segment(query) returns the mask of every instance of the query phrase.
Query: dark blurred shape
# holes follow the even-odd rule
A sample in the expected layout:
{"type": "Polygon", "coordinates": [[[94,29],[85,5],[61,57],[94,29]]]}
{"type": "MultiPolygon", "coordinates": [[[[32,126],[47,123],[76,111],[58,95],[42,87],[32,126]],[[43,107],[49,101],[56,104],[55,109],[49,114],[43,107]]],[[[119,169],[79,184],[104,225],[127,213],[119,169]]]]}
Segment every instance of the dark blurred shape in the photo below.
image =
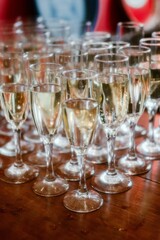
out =
{"type": "Polygon", "coordinates": [[[13,20],[19,16],[23,16],[24,18],[33,17],[37,15],[38,15],[37,9],[35,5],[35,1],[33,0],[1,0],[0,3],[0,19],[3,20],[13,20]]]}

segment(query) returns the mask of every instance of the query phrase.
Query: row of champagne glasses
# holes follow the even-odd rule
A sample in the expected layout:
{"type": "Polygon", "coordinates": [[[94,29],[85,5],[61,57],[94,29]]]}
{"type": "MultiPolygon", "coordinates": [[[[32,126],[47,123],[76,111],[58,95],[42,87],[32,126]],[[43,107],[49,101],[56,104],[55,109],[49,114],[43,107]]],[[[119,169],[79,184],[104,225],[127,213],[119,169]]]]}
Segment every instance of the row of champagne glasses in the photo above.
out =
{"type": "MultiPolygon", "coordinates": [[[[85,164],[83,156],[93,134],[93,131],[96,125],[98,117],[98,105],[100,104],[101,94],[99,90],[99,85],[96,85],[94,81],[90,82],[80,82],[82,86],[81,91],[77,91],[76,84],[77,84],[76,80],[66,81],[60,84],[61,76],[56,72],[62,69],[60,65],[48,63],[36,64],[31,65],[31,90],[26,87],[24,96],[24,91],[21,87],[22,81],[26,82],[26,78],[21,69],[18,75],[14,74],[15,80],[6,81],[6,77],[5,72],[1,71],[1,82],[4,78],[1,89],[2,97],[2,106],[4,110],[6,118],[12,124],[14,129],[16,123],[19,132],[20,125],[26,118],[25,114],[27,110],[28,100],[28,89],[30,93],[30,107],[36,128],[44,143],[47,157],[47,167],[46,176],[43,178],[38,178],[33,185],[33,189],[35,193],[44,196],[52,196],[59,195],[67,191],[69,186],[65,179],[55,176],[52,160],[52,139],[54,136],[60,120],[60,113],[61,99],[69,99],[69,101],[64,104],[68,104],[63,113],[64,117],[65,129],[68,137],[75,149],[78,160],[81,167],[81,189],[77,191],[68,192],[64,199],[64,203],[66,207],[74,211],[85,212],[93,211],[101,206],[103,201],[101,196],[97,193],[93,191],[87,191],[85,180],[85,173],[84,168],[85,164]],[[90,100],[91,97],[98,101],[90,100]],[[66,89],[70,89],[66,93],[66,89]],[[87,122],[89,126],[86,126],[87,122]],[[17,114],[19,118],[17,119],[17,114]]],[[[38,170],[34,167],[34,174],[29,170],[30,168],[23,163],[20,152],[20,136],[16,131],[17,159],[16,163],[12,164],[8,167],[4,169],[1,179],[6,182],[21,183],[30,180],[38,175],[38,170]]],[[[118,109],[118,114],[124,111],[124,115],[117,122],[117,128],[122,120],[123,121],[126,115],[129,96],[128,95],[128,78],[124,80],[127,81],[125,84],[121,82],[122,78],[118,84],[123,86],[122,92],[124,93],[121,100],[124,101],[123,109],[118,109]]],[[[103,111],[106,111],[107,108],[103,102],[103,111]]],[[[107,112],[104,112],[105,118],[107,122],[107,112]]],[[[83,74],[86,72],[81,70],[78,74],[83,74]]],[[[129,181],[129,185],[131,188],[131,181],[129,181]]],[[[112,186],[112,182],[110,179],[110,185],[112,186]]],[[[128,59],[127,57],[121,56],[123,58],[128,59]]],[[[105,86],[103,91],[105,94],[105,86]]],[[[14,63],[12,67],[15,67],[14,63]]]]}
{"type": "Polygon", "coordinates": [[[15,143],[15,154],[16,158],[14,163],[8,166],[1,170],[1,179],[6,182],[10,183],[14,183],[18,184],[23,183],[37,177],[38,173],[38,169],[34,166],[30,166],[24,163],[22,157],[20,140],[21,138],[21,127],[26,119],[28,110],[28,80],[25,74],[25,71],[23,65],[23,59],[21,54],[11,56],[9,53],[2,54],[0,55],[1,63],[0,79],[1,85],[1,104],[6,120],[10,123],[13,130],[15,143]]]}
{"type": "MultiPolygon", "coordinates": [[[[40,50],[40,48],[37,49],[37,46],[41,47],[40,46],[35,40],[39,43],[44,46],[45,42],[44,42],[46,37],[48,38],[48,42],[51,43],[53,38],[51,37],[50,41],[47,34],[49,30],[45,28],[45,23],[41,20],[39,23],[39,20],[34,23],[34,25],[29,21],[26,23],[24,25],[20,18],[14,25],[14,29],[18,30],[18,28],[22,30],[24,30],[23,31],[16,32],[16,40],[24,39],[23,40],[23,42],[22,46],[24,50],[25,51],[40,50]],[[23,37],[23,32],[26,33],[23,37]],[[36,24],[36,29],[35,27],[36,24]]],[[[62,21],[51,21],[49,25],[52,26],[52,33],[57,30],[62,33],[62,36],[66,28],[64,27],[67,25],[66,22],[62,21]]],[[[91,33],[87,32],[86,36],[89,36],[89,39],[93,41],[102,41],[102,36],[104,36],[108,34],[101,32],[93,32],[91,33]]],[[[5,31],[2,35],[6,42],[7,37],[4,36],[11,36],[12,33],[10,32],[5,31]]],[[[2,154],[11,154],[13,155],[15,153],[9,153],[8,149],[7,150],[3,148],[2,154]]],[[[59,142],[63,143],[64,142],[64,138],[63,137],[63,141],[58,141],[59,140],[53,142],[57,143],[57,141],[59,146],[59,142]]],[[[107,159],[103,158],[100,156],[100,162],[104,161],[107,159]]],[[[118,47],[122,46],[123,42],[122,42],[118,44],[118,47]]],[[[116,44],[116,48],[117,46],[117,42],[115,43],[111,42],[110,45],[116,44]]],[[[9,149],[11,145],[7,145],[7,149],[8,147],[9,149]]],[[[64,148],[66,152],[66,145],[64,148]]],[[[97,160],[99,157],[98,155],[96,158],[97,160]]],[[[12,37],[8,38],[12,40],[12,37]]],[[[108,36],[107,40],[108,42],[109,38],[108,36]]],[[[105,150],[104,152],[103,156],[105,154],[105,150]]],[[[106,40],[103,39],[103,41],[106,41],[106,40]]],[[[28,139],[28,136],[25,137],[28,139]]],[[[87,40],[85,37],[83,38],[87,40]]],[[[56,42],[55,40],[52,42],[56,42]]],[[[42,159],[42,163],[43,165],[43,161],[42,159]]],[[[98,160],[94,161],[98,162],[98,160]]]]}
{"type": "MultiPolygon", "coordinates": [[[[114,59],[119,57],[113,54],[107,54],[102,61],[103,56],[96,57],[102,59],[99,61],[97,60],[95,65],[97,69],[101,74],[98,78],[100,83],[102,93],[98,105],[100,105],[100,110],[102,114],[102,125],[104,126],[106,137],[108,140],[108,152],[109,168],[101,175],[95,175],[92,180],[92,186],[97,190],[102,192],[115,193],[124,191],[130,188],[133,185],[131,179],[118,169],[115,169],[114,162],[114,142],[118,129],[127,116],[128,105],[130,100],[130,111],[133,115],[131,118],[131,125],[135,125],[136,118],[143,112],[143,104],[146,97],[142,93],[143,86],[146,86],[147,79],[144,75],[149,75],[147,68],[142,68],[141,66],[135,70],[134,68],[129,68],[128,61],[128,57],[119,55],[120,61],[114,59]],[[107,96],[110,98],[113,108],[109,106],[107,96]],[[119,91],[118,89],[121,89],[123,94],[120,96],[118,95],[119,91]],[[107,64],[111,64],[108,71],[106,67],[107,64]],[[102,189],[102,185],[106,185],[106,189],[102,189]],[[119,105],[116,106],[117,102],[116,97],[119,101],[119,105]],[[130,95],[127,91],[128,87],[129,85],[130,95]],[[106,89],[108,89],[107,93],[106,97],[106,89]]],[[[48,129],[49,119],[54,117],[54,112],[46,111],[44,108],[50,106],[50,99],[48,96],[46,101],[41,102],[38,96],[39,103],[35,101],[32,107],[35,108],[35,102],[38,104],[40,113],[36,108],[34,113],[32,110],[33,118],[37,119],[37,130],[43,140],[46,152],[47,159],[47,173],[44,179],[38,178],[33,187],[34,190],[37,194],[45,196],[51,196],[58,195],[68,190],[68,183],[64,180],[56,176],[53,170],[50,148],[51,140],[55,134],[57,126],[53,129],[52,136],[46,132],[52,129],[48,129]],[[61,190],[54,192],[56,180],[57,181],[56,190],[59,186],[61,190]],[[38,129],[40,120],[42,120],[42,128],[38,129]],[[48,137],[44,137],[46,133],[48,137]],[[50,112],[52,116],[48,115],[50,112]]],[[[79,212],[92,211],[98,209],[102,204],[102,197],[94,191],[93,195],[88,193],[86,188],[84,168],[87,162],[82,159],[86,149],[82,151],[80,144],[75,150],[80,167],[81,179],[81,191],[68,193],[64,199],[65,206],[71,210],[79,212]],[[91,199],[96,200],[97,204],[96,206],[93,200],[93,206],[89,207],[87,201],[89,195],[91,199]],[[80,209],[77,200],[81,200],[82,209],[80,209]],[[88,208],[84,209],[84,204],[87,204],[88,208]]],[[[38,74],[42,71],[40,65],[32,65],[31,73],[32,79],[32,88],[31,95],[39,95],[46,94],[46,91],[54,94],[62,90],[59,83],[60,77],[53,78],[54,82],[52,82],[53,86],[50,87],[51,82],[44,84],[45,79],[43,79],[39,76],[46,74],[38,74]],[[40,86],[37,86],[36,82],[37,78],[40,80],[40,86]]],[[[75,90],[73,97],[65,102],[63,106],[63,113],[64,119],[68,112],[68,114],[74,115],[76,120],[75,107],[80,109],[78,115],[83,117],[83,110],[87,107],[92,109],[97,108],[97,104],[93,98],[93,94],[79,99],[75,94],[75,90]]],[[[86,89],[82,78],[81,79],[79,89],[84,94],[86,89]]],[[[76,76],[69,81],[67,81],[68,86],[79,78],[76,76]]],[[[72,71],[63,73],[63,78],[66,82],[66,74],[73,73],[73,69],[72,71]]],[[[91,128],[91,136],[92,136],[95,128],[95,121],[91,128]]],[[[78,120],[76,122],[68,121],[68,124],[77,124],[78,120]]],[[[91,137],[90,137],[85,147],[90,143],[91,137]]],[[[78,125],[77,131],[80,131],[81,126],[78,125]]],[[[93,120],[97,121],[98,114],[93,120]]],[[[58,120],[58,115],[56,115],[55,121],[58,120]]],[[[66,132],[68,127],[64,124],[66,132]]],[[[51,119],[51,125],[55,122],[51,119]]],[[[70,139],[70,133],[66,136],[70,139]]],[[[36,167],[36,173],[38,176],[38,171],[36,167]]],[[[82,124],[82,128],[87,127],[82,124]]],[[[8,171],[4,170],[4,175],[8,171]]],[[[52,80],[50,77],[46,79],[52,80]]],[[[73,85],[71,90],[74,90],[73,85]]],[[[79,96],[79,91],[77,95],[79,96]]]]}

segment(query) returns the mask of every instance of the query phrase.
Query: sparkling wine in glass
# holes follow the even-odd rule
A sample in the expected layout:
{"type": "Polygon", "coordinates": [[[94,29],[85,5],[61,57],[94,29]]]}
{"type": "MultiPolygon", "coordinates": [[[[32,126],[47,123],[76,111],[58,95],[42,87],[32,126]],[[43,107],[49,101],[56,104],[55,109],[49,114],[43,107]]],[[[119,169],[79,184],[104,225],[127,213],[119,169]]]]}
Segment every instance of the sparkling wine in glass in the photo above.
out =
{"type": "MultiPolygon", "coordinates": [[[[3,73],[3,81],[14,81],[18,82],[19,80],[20,73],[22,64],[17,63],[15,62],[19,61],[23,62],[23,56],[22,58],[23,53],[21,48],[19,48],[16,46],[14,46],[13,42],[9,44],[5,42],[3,42],[1,47],[0,48],[0,68],[3,73]],[[12,68],[17,64],[17,68],[15,68],[12,72],[12,68]],[[13,74],[14,75],[13,79],[11,79],[13,74]],[[9,78],[8,80],[6,79],[9,78]]],[[[0,152],[2,155],[9,156],[15,156],[15,149],[14,138],[12,137],[9,141],[0,147],[0,152]]],[[[26,140],[25,142],[24,139],[21,139],[21,149],[23,154],[25,154],[34,150],[34,144],[26,144],[26,140]]],[[[6,135],[13,136],[13,131],[11,131],[11,128],[9,122],[7,124],[3,124],[0,129],[1,133],[6,135]]],[[[25,130],[24,131],[28,129],[26,125],[24,123],[21,130],[25,130]]]]}
{"type": "Polygon", "coordinates": [[[135,175],[142,174],[149,171],[151,168],[151,163],[138,155],[136,152],[135,137],[135,128],[138,121],[144,110],[145,106],[145,104],[149,95],[150,83],[150,71],[151,70],[137,67],[131,67],[129,68],[130,72],[130,81],[129,88],[130,94],[128,112],[127,122],[128,122],[130,129],[130,135],[131,137],[129,149],[127,154],[119,159],[118,162],[118,167],[125,172],[130,175],[135,175]]]}
{"type": "MultiPolygon", "coordinates": [[[[106,158],[107,152],[105,141],[105,134],[102,125],[100,121],[100,116],[98,122],[97,126],[93,140],[91,145],[88,147],[86,155],[87,156],[87,160],[95,164],[101,164],[106,162],[106,158]]],[[[88,42],[84,42],[82,46],[84,50],[88,52],[88,69],[93,70],[94,70],[94,59],[96,55],[104,53],[108,53],[109,50],[108,49],[110,45],[106,42],[94,42],[86,41],[88,42]]]]}
{"type": "MultiPolygon", "coordinates": [[[[97,72],[92,70],[86,69],[72,69],[74,70],[69,70],[63,71],[62,76],[62,81],[64,86],[65,84],[64,90],[65,88],[65,100],[72,98],[74,99],[79,98],[89,98],[91,97],[99,102],[100,100],[100,89],[99,85],[97,72]]],[[[57,174],[61,176],[66,179],[70,180],[75,181],[79,180],[80,176],[79,167],[77,159],[75,157],[71,157],[70,161],[65,161],[59,164],[56,169],[57,174]]],[[[85,165],[85,169],[86,177],[88,177],[94,174],[94,167],[92,163],[87,161],[87,156],[86,158],[85,165]]],[[[71,145],[71,155],[76,156],[74,155],[75,151],[75,150],[73,145],[71,145]]]]}
{"type": "Polygon", "coordinates": [[[157,112],[159,104],[159,99],[160,95],[158,91],[160,82],[160,39],[158,38],[142,38],[140,41],[140,45],[143,46],[147,47],[151,49],[151,61],[150,65],[151,77],[150,87],[151,85],[150,92],[150,96],[147,100],[145,106],[149,115],[149,124],[148,129],[147,138],[138,145],[137,148],[138,152],[145,156],[148,160],[152,160],[160,156],[160,148],[159,144],[155,141],[154,128],[154,122],[155,116],[157,112]]]}
{"type": "Polygon", "coordinates": [[[39,172],[37,168],[33,166],[30,166],[23,162],[21,151],[21,146],[20,142],[21,138],[21,126],[25,121],[27,116],[28,110],[28,104],[29,98],[28,100],[29,89],[28,82],[24,71],[23,62],[21,58],[16,57],[11,59],[7,58],[6,61],[6,65],[8,62],[9,68],[4,65],[1,69],[0,77],[1,85],[0,89],[1,99],[1,105],[6,119],[11,125],[13,130],[15,141],[15,162],[1,170],[0,179],[6,182],[10,183],[19,184],[24,183],[37,177],[39,172]]]}
{"type": "MultiPolygon", "coordinates": [[[[36,151],[32,152],[29,156],[28,159],[30,162],[31,163],[42,167],[45,166],[46,166],[46,156],[42,142],[42,140],[41,140],[34,123],[30,111],[29,114],[27,124],[29,125],[30,129],[31,130],[27,131],[23,134],[23,138],[30,143],[33,143],[37,145],[36,151]]],[[[25,67],[25,69],[28,79],[30,79],[30,73],[31,75],[29,68],[31,64],[42,63],[49,62],[53,62],[52,58],[52,54],[45,52],[35,51],[35,50],[23,54],[23,59],[25,67]]]]}
{"type": "Polygon", "coordinates": [[[37,194],[41,196],[48,197],[60,195],[67,191],[69,186],[66,180],[56,176],[54,169],[54,164],[52,152],[52,142],[59,124],[60,124],[61,114],[61,103],[63,96],[63,92],[61,87],[60,76],[62,69],[61,65],[53,63],[41,63],[39,64],[34,64],[30,66],[31,73],[32,77],[32,84],[30,92],[30,103],[32,116],[37,130],[43,142],[46,153],[46,173],[45,177],[39,178],[36,181],[33,186],[33,191],[37,194]]]}
{"type": "Polygon", "coordinates": [[[68,138],[70,142],[74,147],[78,160],[80,168],[80,185],[79,189],[70,191],[66,194],[63,201],[66,208],[72,211],[82,213],[86,213],[94,211],[100,208],[103,204],[103,200],[101,196],[96,192],[92,190],[87,189],[85,173],[85,165],[84,156],[87,148],[91,140],[97,123],[98,117],[98,104],[95,100],[87,98],[86,99],[82,99],[75,98],[77,99],[69,99],[63,103],[63,110],[62,114],[63,114],[64,127],[68,138]]]}
{"type": "Polygon", "coordinates": [[[98,191],[105,193],[109,193],[113,194],[126,191],[132,187],[132,182],[130,177],[126,176],[123,171],[117,169],[115,162],[115,141],[119,128],[124,122],[126,120],[129,100],[129,85],[128,62],[128,57],[124,55],[120,54],[100,54],[95,57],[95,66],[99,73],[99,80],[101,84],[101,91],[102,99],[101,97],[100,111],[101,119],[107,139],[106,143],[107,147],[108,157],[107,162],[107,169],[93,176],[91,181],[92,187],[98,191]]]}
{"type": "MultiPolygon", "coordinates": [[[[88,56],[87,52],[80,51],[82,50],[80,49],[76,49],[75,46],[71,46],[70,44],[62,44],[56,45],[58,44],[52,44],[51,46],[50,44],[48,50],[53,54],[53,58],[54,62],[55,62],[62,65],[64,69],[69,70],[77,68],[79,69],[86,68],[87,66],[88,60],[88,56]]],[[[66,137],[63,125],[63,123],[62,121],[57,131],[57,133],[54,139],[53,144],[54,148],[59,152],[66,152],[70,151],[70,145],[68,140],[66,137]]]]}

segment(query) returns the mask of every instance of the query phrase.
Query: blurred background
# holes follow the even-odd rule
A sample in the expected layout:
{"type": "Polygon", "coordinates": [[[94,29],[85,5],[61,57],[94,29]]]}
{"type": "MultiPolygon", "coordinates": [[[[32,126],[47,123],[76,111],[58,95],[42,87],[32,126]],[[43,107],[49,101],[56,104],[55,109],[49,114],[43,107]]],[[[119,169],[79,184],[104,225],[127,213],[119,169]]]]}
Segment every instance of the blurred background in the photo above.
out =
{"type": "Polygon", "coordinates": [[[106,31],[114,34],[116,30],[117,22],[122,21],[133,21],[140,22],[144,24],[144,28],[147,33],[151,32],[155,29],[159,29],[160,23],[160,1],[158,0],[75,0],[36,0],[13,0],[15,1],[7,0],[0,0],[0,20],[7,20],[14,19],[18,17],[26,18],[31,17],[41,16],[45,19],[57,18],[64,19],[71,22],[73,29],[82,27],[79,25],[83,22],[90,21],[92,24],[92,30],[101,31],[106,31]]]}

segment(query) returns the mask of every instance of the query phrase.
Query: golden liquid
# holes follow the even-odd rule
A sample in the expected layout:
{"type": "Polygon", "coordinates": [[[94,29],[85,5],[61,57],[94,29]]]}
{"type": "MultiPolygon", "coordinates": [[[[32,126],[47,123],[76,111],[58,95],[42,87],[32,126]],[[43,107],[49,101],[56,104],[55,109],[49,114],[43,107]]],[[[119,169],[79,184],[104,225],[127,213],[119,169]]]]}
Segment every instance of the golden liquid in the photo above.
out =
{"type": "Polygon", "coordinates": [[[19,124],[24,122],[27,116],[28,102],[28,89],[25,85],[21,84],[9,84],[4,86],[3,85],[1,95],[2,107],[4,111],[6,119],[13,125],[15,126],[19,126],[19,124]]]}
{"type": "Polygon", "coordinates": [[[35,125],[38,131],[41,136],[52,137],[55,133],[59,124],[60,120],[61,112],[61,91],[60,87],[57,86],[52,84],[43,84],[45,85],[40,85],[32,89],[30,94],[31,106],[31,111],[35,125]]]}
{"type": "Polygon", "coordinates": [[[67,94],[66,98],[92,98],[99,102],[100,104],[101,96],[100,87],[100,83],[96,80],[92,79],[94,80],[85,79],[79,80],[75,78],[76,79],[67,79],[66,94],[67,94]]]}
{"type": "Polygon", "coordinates": [[[136,114],[137,112],[137,116],[141,114],[143,114],[142,113],[144,109],[144,104],[146,100],[149,95],[150,91],[150,76],[148,71],[142,72],[138,71],[131,75],[131,79],[129,87],[130,93],[129,110],[129,114],[136,114]]]}
{"type": "Polygon", "coordinates": [[[92,100],[84,99],[72,99],[67,101],[64,105],[63,110],[63,116],[64,126],[67,136],[70,141],[72,145],[82,148],[86,148],[90,142],[92,138],[97,122],[98,110],[98,103],[92,100]]]}
{"type": "MultiPolygon", "coordinates": [[[[103,116],[101,118],[103,122],[103,123],[107,124],[108,127],[112,127],[117,128],[121,122],[123,122],[127,115],[128,109],[129,98],[128,83],[129,83],[128,79],[122,79],[118,81],[114,81],[106,82],[102,80],[102,99],[101,106],[102,110],[101,114],[103,114],[103,116]]],[[[118,80],[119,78],[117,74],[118,80]]]]}

